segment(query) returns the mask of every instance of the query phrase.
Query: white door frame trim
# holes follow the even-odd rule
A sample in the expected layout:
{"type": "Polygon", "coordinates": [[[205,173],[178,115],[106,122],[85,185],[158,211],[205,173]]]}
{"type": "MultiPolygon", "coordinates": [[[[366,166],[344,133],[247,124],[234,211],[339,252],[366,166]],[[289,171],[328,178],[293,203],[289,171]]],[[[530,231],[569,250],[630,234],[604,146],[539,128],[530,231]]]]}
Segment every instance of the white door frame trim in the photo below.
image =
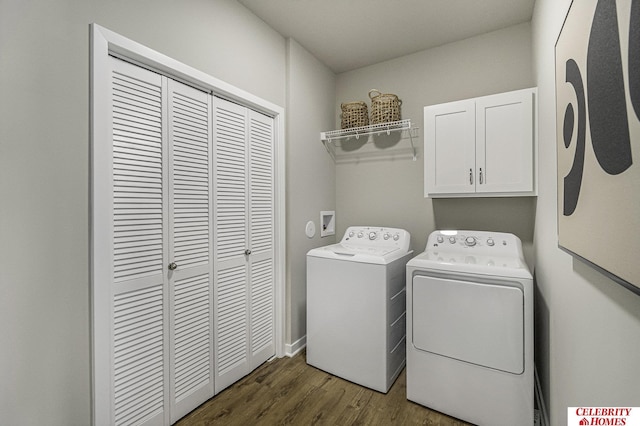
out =
{"type": "Polygon", "coordinates": [[[110,371],[97,371],[96,365],[112,365],[106,357],[110,357],[109,341],[98,341],[96,331],[108,328],[109,313],[105,306],[98,301],[110,300],[110,286],[100,280],[111,276],[110,267],[98,259],[110,258],[110,248],[95,243],[109,241],[107,229],[96,229],[93,223],[109,223],[108,219],[101,216],[111,210],[107,206],[97,205],[101,199],[93,195],[98,191],[111,191],[110,186],[94,178],[99,168],[107,166],[104,160],[109,143],[107,139],[109,124],[108,55],[119,57],[201,89],[214,95],[228,99],[274,118],[275,136],[275,205],[275,339],[276,357],[283,357],[285,353],[284,341],[285,331],[285,273],[286,257],[285,244],[286,240],[285,229],[285,116],[283,108],[195,69],[94,23],[90,27],[91,40],[90,77],[90,204],[89,208],[90,281],[92,396],[92,424],[97,425],[109,421],[109,414],[102,411],[107,407],[113,407],[109,390],[96,387],[96,374],[102,378],[98,381],[110,380],[110,371]]]}

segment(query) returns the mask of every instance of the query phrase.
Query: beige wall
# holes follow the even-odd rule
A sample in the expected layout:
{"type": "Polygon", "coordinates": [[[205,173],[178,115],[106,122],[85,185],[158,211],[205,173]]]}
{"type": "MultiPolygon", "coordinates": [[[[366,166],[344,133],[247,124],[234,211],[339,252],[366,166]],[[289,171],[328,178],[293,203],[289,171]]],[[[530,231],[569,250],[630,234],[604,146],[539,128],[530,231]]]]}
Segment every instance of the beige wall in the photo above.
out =
{"type": "MultiPolygon", "coordinates": [[[[627,290],[559,249],[557,245],[557,195],[555,103],[555,68],[554,47],[571,0],[536,0],[533,22],[534,70],[540,98],[539,127],[540,188],[537,203],[535,229],[535,249],[537,286],[536,309],[536,362],[548,406],[551,425],[564,425],[567,420],[567,406],[637,406],[640,399],[640,297],[627,290]]],[[[635,236],[638,230],[628,230],[635,236]]]]}
{"type": "Polygon", "coordinates": [[[94,22],[278,105],[285,106],[286,45],[283,38],[238,3],[230,0],[146,0],[124,1],[72,0],[38,1],[2,0],[0,4],[0,381],[0,423],[10,425],[45,425],[84,426],[90,424],[89,245],[89,24],[94,22]]]}
{"type": "MultiPolygon", "coordinates": [[[[419,129],[415,143],[419,154],[416,162],[406,157],[393,157],[393,148],[376,148],[396,143],[383,137],[368,146],[360,147],[361,141],[343,142],[345,148],[351,152],[378,150],[382,156],[347,162],[336,166],[336,205],[338,212],[338,236],[350,225],[368,225],[398,227],[406,229],[411,233],[413,250],[422,251],[429,233],[437,228],[477,229],[513,232],[523,240],[528,255],[533,238],[535,198],[489,199],[425,199],[423,195],[424,160],[422,154],[424,128],[423,106],[534,86],[531,47],[531,26],[527,23],[472,38],[338,75],[336,113],[339,118],[340,102],[366,100],[369,104],[368,91],[374,88],[386,93],[396,93],[402,100],[402,118],[409,118],[419,129]]],[[[401,140],[394,146],[400,149],[410,147],[407,140],[401,140]]],[[[335,126],[341,125],[338,117],[335,126]]]]}
{"type": "Polygon", "coordinates": [[[306,253],[313,248],[334,243],[335,236],[320,238],[320,212],[324,210],[335,210],[335,166],[319,139],[320,132],[331,128],[333,124],[335,97],[335,76],[332,72],[292,39],[287,39],[287,46],[287,204],[287,319],[288,327],[286,341],[290,344],[305,344],[300,339],[306,335],[306,253]],[[313,221],[316,228],[316,234],[312,239],[305,236],[305,226],[308,221],[313,221]]]}

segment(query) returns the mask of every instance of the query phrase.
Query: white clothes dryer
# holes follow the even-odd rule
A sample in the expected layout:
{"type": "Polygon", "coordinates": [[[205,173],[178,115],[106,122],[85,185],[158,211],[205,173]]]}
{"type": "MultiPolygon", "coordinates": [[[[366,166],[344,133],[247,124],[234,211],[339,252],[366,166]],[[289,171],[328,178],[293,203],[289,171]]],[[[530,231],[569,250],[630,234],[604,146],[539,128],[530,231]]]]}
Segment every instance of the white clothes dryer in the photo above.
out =
{"type": "Polygon", "coordinates": [[[407,263],[407,398],[422,405],[478,425],[530,426],[534,423],[533,342],[533,279],[523,257],[521,240],[513,234],[477,231],[436,231],[430,234],[425,251],[407,263]]]}
{"type": "Polygon", "coordinates": [[[409,250],[410,236],[406,230],[394,228],[355,226],[347,229],[340,243],[314,249],[307,253],[307,363],[332,374],[369,388],[386,393],[404,367],[406,356],[406,314],[405,267],[413,252],[409,250]]]}

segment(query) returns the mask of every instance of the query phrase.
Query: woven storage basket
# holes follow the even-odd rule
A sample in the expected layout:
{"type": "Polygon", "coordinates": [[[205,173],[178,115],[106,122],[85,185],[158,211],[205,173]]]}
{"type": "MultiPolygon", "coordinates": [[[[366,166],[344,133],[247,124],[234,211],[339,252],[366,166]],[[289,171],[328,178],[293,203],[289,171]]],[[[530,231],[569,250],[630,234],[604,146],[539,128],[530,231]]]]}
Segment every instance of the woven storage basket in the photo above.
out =
{"type": "Polygon", "coordinates": [[[344,129],[365,126],[369,124],[368,110],[366,102],[358,101],[356,102],[342,103],[341,108],[342,112],[341,117],[341,128],[344,129]]]}
{"type": "Polygon", "coordinates": [[[369,96],[371,100],[371,124],[377,124],[398,121],[401,119],[400,107],[403,102],[394,94],[383,94],[375,89],[369,90],[369,96]]]}

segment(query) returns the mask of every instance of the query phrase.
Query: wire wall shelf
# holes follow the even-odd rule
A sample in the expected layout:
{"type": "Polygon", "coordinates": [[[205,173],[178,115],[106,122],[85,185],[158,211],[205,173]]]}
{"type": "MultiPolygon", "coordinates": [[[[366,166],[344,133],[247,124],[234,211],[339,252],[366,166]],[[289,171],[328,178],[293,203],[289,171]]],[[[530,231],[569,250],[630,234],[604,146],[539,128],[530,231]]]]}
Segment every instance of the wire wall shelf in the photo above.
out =
{"type": "Polygon", "coordinates": [[[321,140],[332,157],[335,161],[335,147],[341,147],[336,141],[347,139],[360,139],[362,136],[367,138],[371,135],[378,135],[386,133],[388,136],[393,132],[401,132],[406,131],[410,139],[413,160],[415,161],[417,156],[414,144],[413,137],[417,135],[418,127],[412,127],[410,118],[404,120],[370,125],[346,129],[321,132],[321,140]]]}

